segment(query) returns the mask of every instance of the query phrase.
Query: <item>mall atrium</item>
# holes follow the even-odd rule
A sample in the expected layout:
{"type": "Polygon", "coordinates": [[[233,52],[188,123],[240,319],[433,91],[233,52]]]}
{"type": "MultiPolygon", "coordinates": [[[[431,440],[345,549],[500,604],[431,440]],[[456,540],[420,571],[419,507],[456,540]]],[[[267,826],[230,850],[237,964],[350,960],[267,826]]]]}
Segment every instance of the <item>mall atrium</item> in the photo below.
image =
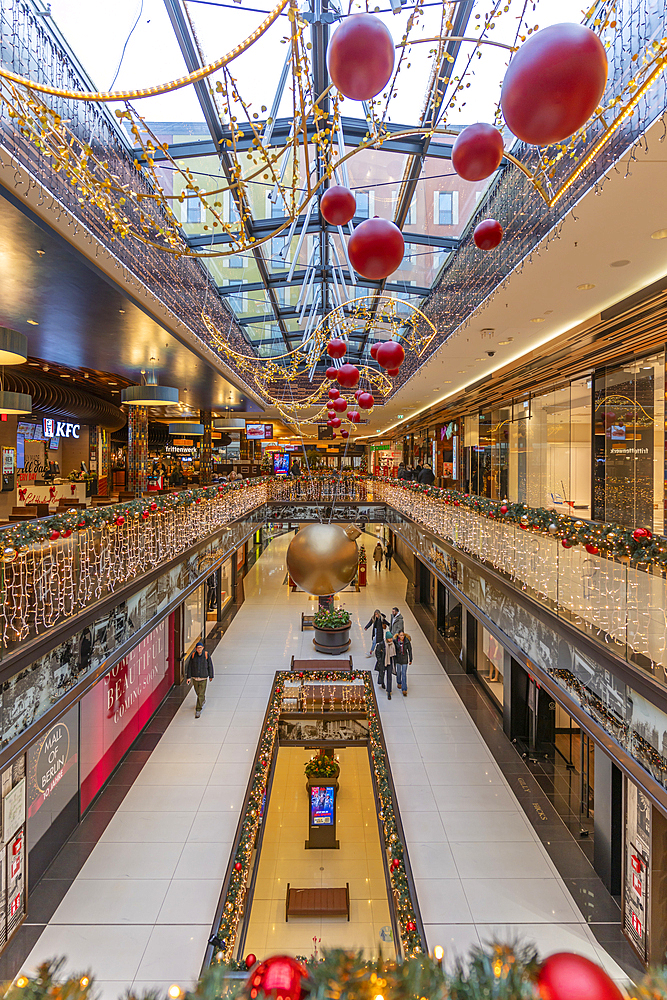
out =
{"type": "Polygon", "coordinates": [[[426,1000],[667,1000],[667,414],[667,9],[658,0],[442,0],[76,0],[0,0],[0,672],[1,676],[0,975],[8,1000],[426,1000]]]}

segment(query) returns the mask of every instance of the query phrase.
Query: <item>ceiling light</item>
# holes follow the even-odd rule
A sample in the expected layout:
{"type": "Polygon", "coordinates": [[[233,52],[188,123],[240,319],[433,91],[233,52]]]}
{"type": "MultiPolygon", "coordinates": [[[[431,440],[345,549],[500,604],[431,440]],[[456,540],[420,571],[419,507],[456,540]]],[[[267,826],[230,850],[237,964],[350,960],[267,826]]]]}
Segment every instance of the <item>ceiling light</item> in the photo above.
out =
{"type": "Polygon", "coordinates": [[[466,371],[464,370],[460,370],[459,369],[458,374],[466,374],[466,371]]]}
{"type": "Polygon", "coordinates": [[[650,238],[654,240],[658,240],[667,238],[667,228],[659,229],[652,233],[650,238]]]}
{"type": "Polygon", "coordinates": [[[476,362],[480,362],[484,360],[483,358],[476,358],[475,360],[476,362]]]}
{"type": "Polygon", "coordinates": [[[630,260],[625,259],[621,259],[613,262],[611,262],[610,266],[616,268],[627,266],[631,263],[630,260]]]}
{"type": "Polygon", "coordinates": [[[42,249],[37,249],[36,252],[39,256],[41,256],[45,255],[46,251],[42,249]]]}
{"type": "Polygon", "coordinates": [[[32,397],[27,394],[5,391],[0,391],[0,413],[15,414],[28,414],[32,413],[32,397]]]}
{"type": "Polygon", "coordinates": [[[529,320],[533,323],[540,323],[545,322],[545,321],[544,317],[536,317],[529,320]]]}
{"type": "Polygon", "coordinates": [[[6,365],[23,364],[27,359],[27,348],[28,342],[26,336],[23,334],[5,327],[0,327],[0,365],[6,365]]]}
{"type": "Polygon", "coordinates": [[[511,341],[509,340],[506,340],[498,342],[499,346],[504,346],[508,345],[511,341]]]}
{"type": "Polygon", "coordinates": [[[88,379],[89,377],[90,379],[90,375],[88,373],[84,373],[84,378],[88,379]]]}
{"type": "Polygon", "coordinates": [[[199,423],[188,422],[169,423],[169,434],[172,435],[199,436],[203,436],[204,432],[204,425],[199,423]]]}
{"type": "MultiPolygon", "coordinates": [[[[132,405],[166,405],[179,402],[179,388],[158,385],[154,371],[147,375],[145,385],[129,386],[122,390],[121,398],[122,402],[132,405]]],[[[114,385],[118,383],[108,383],[114,385]]]]}
{"type": "Polygon", "coordinates": [[[42,365],[42,369],[44,372],[48,372],[50,369],[48,365],[44,365],[43,367],[42,365]]]}
{"type": "Polygon", "coordinates": [[[27,319],[27,323],[31,325],[35,326],[39,325],[38,321],[36,321],[32,319],[27,319]]]}
{"type": "Polygon", "coordinates": [[[125,310],[124,309],[120,309],[118,310],[120,314],[125,314],[125,310]]]}
{"type": "Polygon", "coordinates": [[[116,386],[118,384],[117,382],[113,382],[109,381],[108,384],[112,386],[116,386]]]}
{"type": "Polygon", "coordinates": [[[591,283],[582,283],[577,286],[577,290],[588,290],[592,289],[596,286],[595,285],[591,283]]]}

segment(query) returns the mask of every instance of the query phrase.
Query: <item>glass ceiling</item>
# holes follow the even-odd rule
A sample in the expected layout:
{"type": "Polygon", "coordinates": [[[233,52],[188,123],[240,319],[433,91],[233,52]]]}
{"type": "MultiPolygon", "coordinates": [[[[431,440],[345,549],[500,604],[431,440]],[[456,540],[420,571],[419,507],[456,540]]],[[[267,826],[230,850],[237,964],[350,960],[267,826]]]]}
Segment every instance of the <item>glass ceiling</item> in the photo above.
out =
{"type": "MultiPolygon", "coordinates": [[[[414,1],[395,13],[354,0],[342,7],[343,16],[367,9],[378,14],[399,44],[409,26],[408,46],[397,50],[398,75],[387,100],[380,94],[372,109],[376,119],[393,128],[415,129],[426,121],[444,130],[429,141],[419,135],[384,142],[380,149],[361,149],[347,161],[347,181],[358,199],[354,223],[375,215],[401,222],[406,244],[402,265],[385,283],[369,282],[349,272],[340,231],[327,231],[315,205],[301,240],[306,218],[299,218],[291,240],[283,233],[258,247],[230,256],[208,257],[206,265],[258,353],[264,357],[298,345],[310,318],[315,325],[324,310],[375,290],[419,307],[466,231],[493,179],[473,184],[456,176],[447,155],[456,132],[473,121],[503,122],[498,111],[500,87],[512,47],[538,26],[582,18],[580,0],[451,0],[423,2],[416,17],[414,1]],[[438,80],[445,99],[436,98],[438,80]],[[442,35],[452,40],[437,48],[442,35]]],[[[200,65],[212,62],[247,37],[271,9],[264,0],[116,0],[112,3],[50,0],[51,15],[96,88],[131,89],[173,79],[200,65]]],[[[193,86],[137,102],[137,110],[170,149],[178,165],[190,169],[197,183],[211,187],[225,184],[219,137],[229,126],[214,88],[219,78],[213,75],[198,95],[193,86]]],[[[231,109],[239,121],[264,122],[273,103],[289,47],[289,20],[285,13],[230,67],[239,97],[231,109]]],[[[251,217],[245,227],[258,240],[284,221],[284,206],[269,198],[273,183],[256,179],[246,188],[251,217]]],[[[185,235],[200,251],[225,249],[215,241],[211,216],[197,200],[175,203],[185,235]]],[[[342,16],[336,0],[301,0],[300,9],[309,16],[311,42],[330,34],[342,16]],[[333,11],[332,23],[324,24],[310,10],[333,11]]],[[[346,99],[341,105],[345,154],[356,148],[366,135],[368,106],[346,99]]],[[[294,117],[290,76],[278,102],[277,125],[284,121],[281,144],[294,117]]],[[[159,172],[165,189],[177,194],[185,187],[182,175],[166,163],[159,172]]],[[[227,191],[221,199],[224,221],[237,221],[236,205],[227,191]]],[[[349,352],[366,358],[372,337],[352,339],[349,352]]],[[[506,132],[506,149],[514,138],[506,132]]]]}

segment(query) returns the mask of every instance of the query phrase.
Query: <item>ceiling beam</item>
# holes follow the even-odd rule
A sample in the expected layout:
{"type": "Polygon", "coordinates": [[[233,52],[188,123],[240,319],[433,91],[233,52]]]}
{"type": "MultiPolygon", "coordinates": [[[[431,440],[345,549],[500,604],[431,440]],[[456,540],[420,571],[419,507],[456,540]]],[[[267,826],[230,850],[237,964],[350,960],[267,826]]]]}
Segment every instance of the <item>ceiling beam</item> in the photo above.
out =
{"type": "MultiPolygon", "coordinates": [[[[265,285],[261,282],[239,282],[217,287],[219,293],[224,296],[247,292],[262,291],[265,285]]],[[[431,289],[423,286],[411,286],[405,287],[403,283],[397,282],[385,282],[385,291],[390,291],[398,294],[423,297],[430,293],[431,289]]],[[[297,286],[306,278],[306,270],[295,271],[291,282],[287,280],[287,271],[277,275],[272,275],[269,279],[270,285],[275,288],[297,286]]],[[[367,279],[357,276],[357,286],[364,288],[375,289],[380,286],[380,282],[367,279]]]]}
{"type": "MultiPolygon", "coordinates": [[[[415,233],[409,232],[404,234],[405,242],[411,244],[429,246],[439,249],[454,250],[459,246],[459,239],[427,233],[415,233]]],[[[212,245],[230,243],[232,238],[225,232],[211,234],[207,233],[187,235],[187,243],[192,248],[206,248],[212,245]]],[[[268,236],[283,224],[289,220],[284,217],[253,220],[252,229],[253,235],[258,239],[268,236]]],[[[322,227],[321,223],[315,214],[311,212],[311,217],[306,233],[319,233],[322,227]]],[[[338,233],[337,226],[326,225],[324,230],[330,233],[338,233]]],[[[361,217],[355,216],[352,221],[355,226],[365,220],[361,217]]],[[[298,217],[301,224],[297,223],[297,227],[300,231],[305,217],[303,215],[298,217]]],[[[287,235],[284,231],[281,236],[287,235]]]]}

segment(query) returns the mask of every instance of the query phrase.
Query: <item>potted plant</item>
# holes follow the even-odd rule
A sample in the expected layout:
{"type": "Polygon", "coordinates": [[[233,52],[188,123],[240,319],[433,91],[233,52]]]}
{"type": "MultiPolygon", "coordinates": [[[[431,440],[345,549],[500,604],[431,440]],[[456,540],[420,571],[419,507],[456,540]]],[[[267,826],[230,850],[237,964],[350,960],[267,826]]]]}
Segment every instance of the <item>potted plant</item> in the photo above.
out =
{"type": "Polygon", "coordinates": [[[322,608],[315,614],[313,621],[315,634],[313,642],[316,649],[321,652],[335,654],[339,654],[346,651],[350,645],[350,632],[351,622],[349,613],[341,608],[327,610],[322,608]]]}
{"type": "Polygon", "coordinates": [[[309,791],[312,786],[333,785],[338,790],[338,779],[340,772],[340,767],[338,762],[332,753],[328,754],[324,748],[321,748],[318,754],[310,759],[305,766],[305,773],[307,780],[307,790],[309,791]]]}

